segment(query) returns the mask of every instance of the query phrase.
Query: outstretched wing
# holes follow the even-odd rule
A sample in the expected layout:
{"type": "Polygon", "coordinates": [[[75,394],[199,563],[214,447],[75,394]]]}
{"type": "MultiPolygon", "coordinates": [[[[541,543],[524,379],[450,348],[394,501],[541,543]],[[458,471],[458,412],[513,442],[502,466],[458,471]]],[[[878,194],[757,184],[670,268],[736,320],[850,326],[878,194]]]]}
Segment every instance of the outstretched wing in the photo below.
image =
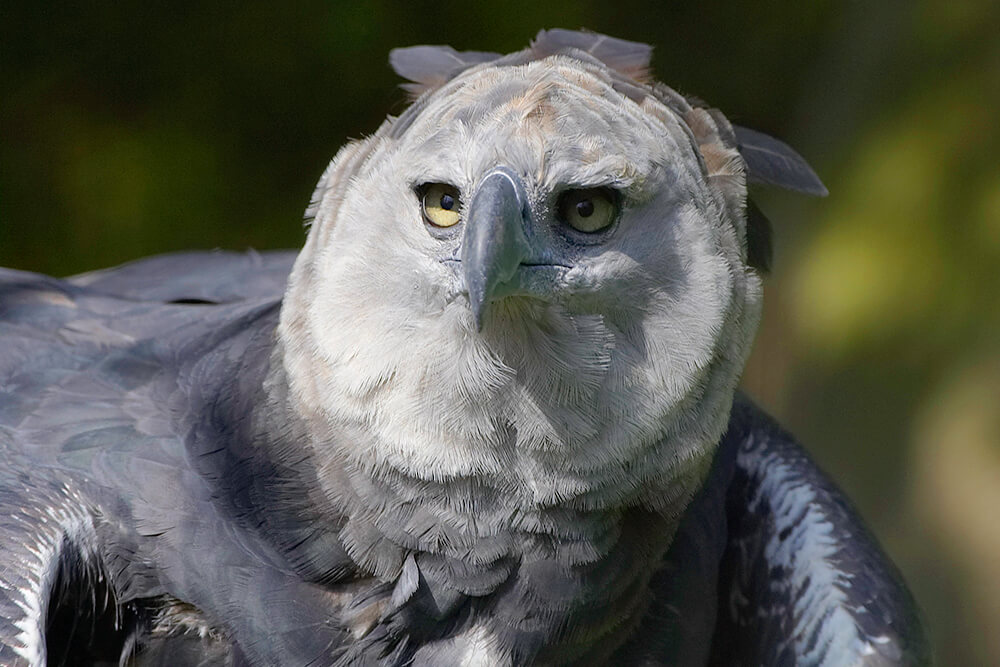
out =
{"type": "MultiPolygon", "coordinates": [[[[49,590],[54,586],[67,535],[82,538],[83,552],[93,543],[94,530],[92,516],[86,503],[76,496],[66,478],[50,471],[33,471],[13,447],[7,434],[0,431],[0,504],[0,631],[0,664],[14,666],[46,664],[45,631],[49,590]]],[[[104,611],[89,606],[78,614],[82,617],[104,611]]],[[[80,652],[92,653],[90,646],[79,646],[80,652]]],[[[94,619],[79,619],[81,627],[94,619]]],[[[86,559],[90,554],[80,553],[80,560],[86,559]]],[[[48,664],[62,664],[59,659],[48,664]]]]}
{"type": "Polygon", "coordinates": [[[225,251],[203,251],[168,254],[145,258],[115,267],[86,273],[69,278],[68,282],[75,286],[86,287],[89,291],[137,301],[173,303],[229,303],[257,298],[278,298],[282,293],[296,255],[295,251],[272,251],[260,253],[251,250],[244,253],[225,251]]]}
{"type": "Polygon", "coordinates": [[[47,632],[66,631],[59,644],[96,659],[119,659],[106,651],[127,649],[127,636],[103,646],[92,637],[127,626],[127,616],[151,600],[176,599],[206,613],[200,622],[224,626],[246,655],[267,663],[287,654],[308,661],[330,651],[343,632],[330,624],[330,597],[294,572],[291,565],[253,530],[265,520],[261,515],[238,516],[239,508],[219,495],[237,491],[215,485],[212,470],[252,495],[254,481],[230,459],[217,455],[212,446],[235,421],[226,411],[239,410],[266,368],[282,287],[282,256],[204,255],[161,257],[67,281],[0,269],[0,561],[0,664],[45,664],[47,632]],[[89,617],[58,619],[58,601],[71,598],[79,587],[82,597],[71,602],[74,609],[93,609],[89,617]],[[234,405],[222,405],[217,397],[225,395],[234,405]],[[242,615],[226,626],[236,607],[242,615]]]}
{"type": "Polygon", "coordinates": [[[792,438],[758,409],[742,398],[734,405],[729,437],[738,443],[734,473],[727,496],[728,543],[721,568],[719,606],[713,660],[718,665],[919,665],[930,660],[912,599],[899,574],[841,492],[831,482],[792,438]]]}

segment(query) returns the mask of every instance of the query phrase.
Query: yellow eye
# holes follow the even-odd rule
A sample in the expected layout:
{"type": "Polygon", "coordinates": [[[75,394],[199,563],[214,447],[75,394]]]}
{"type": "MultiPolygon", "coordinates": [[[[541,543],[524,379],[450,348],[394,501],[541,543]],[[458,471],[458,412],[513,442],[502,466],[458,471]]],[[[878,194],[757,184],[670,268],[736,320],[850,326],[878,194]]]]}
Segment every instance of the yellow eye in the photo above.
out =
{"type": "Polygon", "coordinates": [[[428,222],[435,226],[445,228],[450,227],[459,222],[460,199],[458,190],[450,185],[438,183],[425,184],[421,189],[423,214],[428,222]]]}
{"type": "Polygon", "coordinates": [[[617,199],[614,192],[607,188],[591,188],[566,191],[560,196],[558,204],[558,213],[559,219],[577,231],[588,233],[594,233],[604,230],[614,222],[617,214],[617,199]]]}

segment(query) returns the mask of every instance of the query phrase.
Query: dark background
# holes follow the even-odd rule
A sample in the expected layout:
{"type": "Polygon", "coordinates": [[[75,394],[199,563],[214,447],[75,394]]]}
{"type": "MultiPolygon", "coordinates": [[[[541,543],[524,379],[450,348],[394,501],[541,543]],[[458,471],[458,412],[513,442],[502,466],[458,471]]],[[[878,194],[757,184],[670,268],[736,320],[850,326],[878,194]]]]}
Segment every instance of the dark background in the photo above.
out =
{"type": "Polygon", "coordinates": [[[923,608],[940,665],[1000,664],[1000,273],[1000,4],[986,0],[755,2],[463,2],[346,4],[312,1],[281,7],[279,3],[94,3],[88,6],[1,0],[0,5],[0,265],[65,275],[166,251],[194,248],[295,247],[304,239],[301,216],[315,181],[341,143],[374,130],[387,113],[399,114],[406,100],[385,60],[390,47],[423,43],[449,43],[460,49],[507,51],[521,49],[540,27],[587,28],[655,45],[654,70],[663,81],[709,101],[737,122],[784,138],[809,158],[832,192],[826,201],[762,191],[757,197],[774,222],[777,236],[777,268],[767,284],[766,317],[743,385],[793,430],[850,494],[905,574],[923,608]]]}

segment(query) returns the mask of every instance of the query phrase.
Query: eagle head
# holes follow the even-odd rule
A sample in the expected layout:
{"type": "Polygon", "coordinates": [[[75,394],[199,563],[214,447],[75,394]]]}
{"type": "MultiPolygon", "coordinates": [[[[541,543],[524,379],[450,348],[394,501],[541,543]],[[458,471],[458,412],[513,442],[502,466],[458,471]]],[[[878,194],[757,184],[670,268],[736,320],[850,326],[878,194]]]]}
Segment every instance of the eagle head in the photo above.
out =
{"type": "Polygon", "coordinates": [[[293,399],[339,438],[336,455],[367,471],[393,470],[408,477],[436,481],[471,477],[502,491],[509,504],[522,508],[563,504],[598,508],[642,503],[679,513],[701,481],[728,419],[733,393],[754,336],[760,309],[760,277],[748,260],[745,169],[732,128],[720,113],[689,101],[646,75],[649,47],[593,35],[548,30],[526,51],[504,56],[431,47],[396,50],[391,59],[419,97],[400,117],[388,119],[373,136],[344,146],[324,173],[310,208],[311,230],[288,285],[279,334],[293,399]]]}

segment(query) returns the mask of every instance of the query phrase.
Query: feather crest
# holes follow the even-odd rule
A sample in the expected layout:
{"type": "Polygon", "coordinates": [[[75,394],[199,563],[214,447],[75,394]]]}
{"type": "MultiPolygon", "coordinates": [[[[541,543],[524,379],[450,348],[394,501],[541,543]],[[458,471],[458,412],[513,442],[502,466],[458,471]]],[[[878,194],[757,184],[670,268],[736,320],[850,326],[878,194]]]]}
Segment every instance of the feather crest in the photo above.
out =
{"type": "Polygon", "coordinates": [[[398,75],[412,82],[402,87],[412,94],[418,95],[425,91],[442,85],[462,71],[475,65],[500,58],[500,54],[491,52],[469,51],[460,52],[449,46],[443,45],[421,45],[390,50],[389,64],[398,75]]]}
{"type": "Polygon", "coordinates": [[[624,40],[597,33],[562,29],[540,30],[531,44],[531,50],[539,58],[573,49],[583,51],[605,64],[607,67],[639,82],[647,82],[649,78],[649,68],[652,52],[652,46],[646,44],[624,40]]]}
{"type": "Polygon", "coordinates": [[[826,196],[828,191],[819,178],[803,157],[785,143],[766,134],[743,127],[733,125],[737,146],[747,165],[750,183],[771,185],[806,194],[817,196],[826,196]]]}

